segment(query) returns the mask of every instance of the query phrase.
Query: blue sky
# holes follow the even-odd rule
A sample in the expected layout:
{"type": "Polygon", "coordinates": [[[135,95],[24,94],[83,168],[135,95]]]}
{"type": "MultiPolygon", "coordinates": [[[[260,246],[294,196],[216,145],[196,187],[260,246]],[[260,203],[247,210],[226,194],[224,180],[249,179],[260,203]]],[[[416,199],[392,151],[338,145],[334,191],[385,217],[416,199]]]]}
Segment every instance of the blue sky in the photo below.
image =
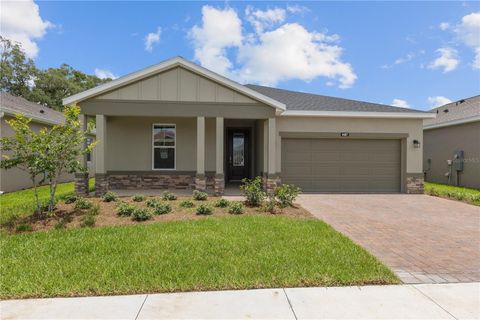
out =
{"type": "Polygon", "coordinates": [[[427,109],[442,103],[480,94],[480,2],[247,2],[27,2],[22,4],[2,2],[2,35],[21,41],[40,68],[57,67],[63,62],[90,74],[122,76],[178,54],[243,83],[256,83],[288,89],[423,109],[427,109]]]}

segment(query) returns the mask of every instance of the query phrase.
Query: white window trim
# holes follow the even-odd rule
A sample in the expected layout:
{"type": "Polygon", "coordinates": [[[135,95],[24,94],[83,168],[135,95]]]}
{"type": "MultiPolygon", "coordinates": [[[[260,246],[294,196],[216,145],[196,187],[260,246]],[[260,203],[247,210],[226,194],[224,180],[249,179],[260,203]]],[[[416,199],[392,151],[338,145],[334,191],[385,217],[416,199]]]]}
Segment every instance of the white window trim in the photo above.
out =
{"type": "Polygon", "coordinates": [[[177,161],[176,146],[177,144],[176,139],[177,133],[176,128],[176,124],[170,123],[153,123],[151,127],[152,140],[151,142],[152,150],[151,148],[152,153],[151,157],[152,161],[152,170],[155,171],[176,171],[176,159],[177,161]],[[173,126],[175,130],[174,146],[155,147],[154,142],[154,130],[155,126],[173,126]],[[154,165],[154,152],[155,148],[173,148],[174,150],[174,168],[155,168],[154,165]]]}

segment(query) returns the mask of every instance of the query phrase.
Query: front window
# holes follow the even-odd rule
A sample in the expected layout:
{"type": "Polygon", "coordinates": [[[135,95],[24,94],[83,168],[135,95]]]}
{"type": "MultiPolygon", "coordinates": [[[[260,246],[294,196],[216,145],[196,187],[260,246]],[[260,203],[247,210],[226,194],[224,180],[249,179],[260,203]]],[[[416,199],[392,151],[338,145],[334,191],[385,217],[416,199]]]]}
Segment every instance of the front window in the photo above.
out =
{"type": "Polygon", "coordinates": [[[153,169],[175,169],[175,158],[176,136],[176,129],[175,125],[158,124],[154,124],[153,129],[153,169]]]}

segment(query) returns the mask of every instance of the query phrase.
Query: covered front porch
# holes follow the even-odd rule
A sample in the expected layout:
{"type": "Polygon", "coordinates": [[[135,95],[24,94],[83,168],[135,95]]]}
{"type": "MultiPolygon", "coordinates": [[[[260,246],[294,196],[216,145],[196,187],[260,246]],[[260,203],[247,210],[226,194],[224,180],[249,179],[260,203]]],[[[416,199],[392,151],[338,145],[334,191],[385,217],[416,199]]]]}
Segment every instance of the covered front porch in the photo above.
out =
{"type": "MultiPolygon", "coordinates": [[[[120,194],[141,193],[158,193],[162,190],[173,190],[179,193],[190,193],[193,189],[205,191],[218,196],[224,194],[227,186],[227,195],[238,195],[240,182],[243,178],[262,177],[265,190],[270,190],[274,188],[279,179],[276,167],[277,138],[275,117],[265,118],[234,118],[198,116],[194,117],[150,116],[88,115],[84,114],[82,121],[86,122],[88,118],[94,118],[96,123],[97,145],[94,153],[95,159],[95,193],[98,197],[110,190],[120,194]]],[[[85,193],[87,177],[83,175],[76,175],[77,193],[85,193]]]]}

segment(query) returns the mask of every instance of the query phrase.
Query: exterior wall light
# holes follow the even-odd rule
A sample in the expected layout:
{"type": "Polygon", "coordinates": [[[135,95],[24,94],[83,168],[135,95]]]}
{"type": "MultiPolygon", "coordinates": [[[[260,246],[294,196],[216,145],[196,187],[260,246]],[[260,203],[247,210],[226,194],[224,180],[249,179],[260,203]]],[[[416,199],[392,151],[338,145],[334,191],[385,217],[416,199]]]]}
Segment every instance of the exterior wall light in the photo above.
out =
{"type": "Polygon", "coordinates": [[[419,140],[413,140],[414,149],[415,148],[420,148],[421,144],[419,140]]]}

